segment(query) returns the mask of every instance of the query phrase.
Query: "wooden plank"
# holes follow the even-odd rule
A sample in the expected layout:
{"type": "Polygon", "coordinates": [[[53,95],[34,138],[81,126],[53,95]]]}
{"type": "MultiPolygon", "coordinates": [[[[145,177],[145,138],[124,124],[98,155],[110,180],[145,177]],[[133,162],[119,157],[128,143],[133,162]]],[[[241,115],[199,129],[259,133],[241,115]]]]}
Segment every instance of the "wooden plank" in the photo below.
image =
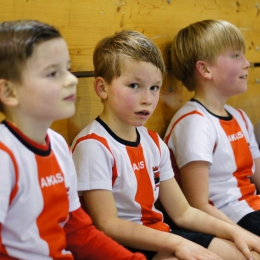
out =
{"type": "Polygon", "coordinates": [[[68,42],[72,58],[74,71],[93,70],[92,59],[92,55],[94,47],[101,38],[123,29],[135,29],[143,33],[157,42],[165,55],[168,51],[170,43],[179,29],[193,22],[204,19],[222,19],[230,21],[239,27],[247,39],[247,44],[250,51],[247,58],[252,62],[260,59],[259,52],[255,51],[252,46],[260,46],[259,37],[259,9],[256,5],[256,2],[251,0],[234,1],[192,0],[171,0],[169,4],[166,0],[162,1],[151,0],[149,1],[142,0],[124,1],[101,0],[97,1],[91,0],[73,0],[75,1],[63,0],[43,1],[37,0],[31,1],[27,0],[13,1],[0,0],[1,7],[0,14],[1,20],[24,19],[36,19],[53,24],[59,28],[68,42]]]}
{"type": "MultiPolygon", "coordinates": [[[[260,9],[255,0],[243,0],[239,1],[231,0],[135,0],[128,1],[124,0],[54,0],[50,1],[32,0],[0,0],[0,14],[1,20],[28,19],[35,19],[55,25],[61,32],[68,43],[72,61],[72,71],[93,71],[92,53],[96,44],[103,37],[125,29],[134,29],[143,33],[155,42],[162,51],[166,64],[170,68],[170,57],[169,52],[172,39],[178,30],[194,22],[205,19],[220,19],[229,21],[234,24],[242,31],[246,41],[246,58],[253,63],[260,63],[260,9]]],[[[69,119],[58,121],[53,124],[52,128],[61,133],[69,143],[82,128],[93,120],[102,110],[102,104],[93,89],[93,78],[84,78],[79,81],[75,115],[69,119]]],[[[157,107],[154,113],[145,126],[157,131],[162,137],[172,116],[193,94],[189,92],[169,73],[165,79],[161,92],[161,96],[157,107]]],[[[248,92],[232,98],[228,102],[233,106],[243,108],[248,114],[254,125],[260,118],[259,86],[260,72],[259,68],[250,68],[250,73],[248,79],[248,92]]]]}
{"type": "Polygon", "coordinates": [[[68,119],[68,142],[71,143],[76,135],[88,124],[93,120],[101,113],[103,109],[103,105],[99,97],[95,93],[93,84],[94,78],[83,78],[79,80],[77,91],[76,112],[74,116],[68,119]]]}

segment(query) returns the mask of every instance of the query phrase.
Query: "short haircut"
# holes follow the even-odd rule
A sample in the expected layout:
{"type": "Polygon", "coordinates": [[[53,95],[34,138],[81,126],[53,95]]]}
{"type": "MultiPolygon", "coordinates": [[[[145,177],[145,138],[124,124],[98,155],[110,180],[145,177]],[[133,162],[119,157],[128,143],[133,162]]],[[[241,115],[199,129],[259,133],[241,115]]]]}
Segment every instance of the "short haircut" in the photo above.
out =
{"type": "Polygon", "coordinates": [[[124,71],[124,59],[129,58],[135,61],[142,61],[151,63],[157,67],[161,71],[163,76],[166,74],[167,70],[164,63],[161,51],[154,42],[142,34],[136,31],[128,30],[124,30],[109,37],[104,38],[96,45],[93,56],[93,60],[95,73],[95,77],[103,77],[109,85],[113,79],[118,78],[124,71]]]}
{"type": "Polygon", "coordinates": [[[61,37],[61,35],[57,29],[50,25],[33,20],[19,20],[15,21],[8,21],[0,23],[0,78],[10,80],[16,82],[21,82],[22,78],[22,73],[23,67],[28,59],[32,54],[34,49],[37,44],[48,40],[61,37]]]}
{"type": "Polygon", "coordinates": [[[244,38],[240,30],[235,26],[227,21],[215,20],[204,20],[192,24],[180,30],[174,38],[171,47],[171,60],[173,73],[179,81],[180,80],[189,91],[193,91],[196,84],[196,80],[194,76],[196,62],[200,60],[213,63],[217,60],[217,56],[229,49],[233,51],[241,51],[245,52],[245,43],[244,38]]]}

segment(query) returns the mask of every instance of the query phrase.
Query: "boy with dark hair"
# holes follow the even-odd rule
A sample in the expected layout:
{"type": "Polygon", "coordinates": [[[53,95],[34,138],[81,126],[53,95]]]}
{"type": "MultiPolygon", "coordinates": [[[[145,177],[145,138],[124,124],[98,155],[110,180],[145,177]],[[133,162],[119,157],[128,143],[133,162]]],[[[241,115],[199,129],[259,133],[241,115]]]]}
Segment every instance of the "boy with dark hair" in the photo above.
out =
{"type": "Polygon", "coordinates": [[[100,116],[80,132],[74,140],[72,145],[73,157],[78,175],[78,190],[83,202],[97,227],[117,241],[134,252],[143,252],[147,258],[155,260],[164,259],[252,259],[252,255],[259,259],[258,253],[249,250],[260,251],[260,239],[244,231],[189,206],[174,178],[169,155],[169,150],[158,134],[147,129],[143,126],[155,109],[159,99],[159,93],[166,70],[160,50],[153,42],[142,34],[135,31],[123,31],[110,37],[106,37],[98,43],[95,49],[93,58],[95,70],[95,80],[94,85],[96,93],[103,101],[104,109],[100,116]],[[154,204],[158,197],[171,219],[180,227],[207,234],[188,232],[180,230],[173,230],[164,222],[162,213],[156,209],[154,204]]]}
{"type": "Polygon", "coordinates": [[[119,259],[123,260],[138,259],[146,259],[141,255],[135,255],[119,245],[94,227],[89,216],[81,209],[76,189],[76,173],[70,151],[64,139],[49,128],[54,120],[70,117],[74,114],[77,79],[70,71],[70,58],[67,45],[58,30],[51,26],[37,21],[29,20],[23,20],[0,23],[0,98],[1,110],[5,115],[5,119],[0,125],[0,259],[23,259],[29,260],[60,259],[64,260],[81,259],[119,259]]]}

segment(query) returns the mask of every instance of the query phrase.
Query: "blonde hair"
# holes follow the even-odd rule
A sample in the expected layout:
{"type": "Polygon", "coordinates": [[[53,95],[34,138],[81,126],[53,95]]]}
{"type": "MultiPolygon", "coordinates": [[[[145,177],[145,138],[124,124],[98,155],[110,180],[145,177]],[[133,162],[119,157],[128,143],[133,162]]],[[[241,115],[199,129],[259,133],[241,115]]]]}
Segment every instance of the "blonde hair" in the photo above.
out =
{"type": "Polygon", "coordinates": [[[214,63],[218,55],[229,49],[233,51],[241,50],[245,53],[245,43],[244,38],[240,30],[235,26],[227,21],[215,20],[206,20],[194,23],[180,30],[174,38],[171,48],[171,57],[173,73],[183,84],[189,91],[193,91],[196,84],[196,80],[194,75],[197,60],[201,60],[214,63]]]}
{"type": "Polygon", "coordinates": [[[104,38],[96,45],[93,56],[93,60],[95,73],[95,77],[102,77],[110,84],[113,79],[119,77],[123,73],[124,69],[124,59],[129,58],[135,61],[142,61],[149,62],[156,66],[161,71],[163,76],[167,72],[160,49],[156,46],[154,42],[142,34],[136,31],[128,30],[124,30],[109,37],[104,38]]]}

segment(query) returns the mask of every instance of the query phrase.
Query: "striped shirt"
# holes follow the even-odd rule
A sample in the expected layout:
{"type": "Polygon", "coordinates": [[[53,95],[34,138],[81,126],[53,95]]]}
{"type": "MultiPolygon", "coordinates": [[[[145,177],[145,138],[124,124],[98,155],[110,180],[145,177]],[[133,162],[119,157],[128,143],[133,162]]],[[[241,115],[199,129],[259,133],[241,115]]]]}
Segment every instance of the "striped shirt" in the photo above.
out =
{"type": "Polygon", "coordinates": [[[260,199],[256,192],[255,185],[251,183],[249,178],[255,171],[254,160],[260,156],[260,153],[255,139],[253,127],[247,115],[241,110],[232,108],[226,104],[225,108],[229,115],[228,117],[220,117],[213,114],[198,102],[194,101],[189,101],[175,114],[170,123],[165,136],[165,141],[170,150],[172,162],[174,168],[181,168],[188,163],[194,161],[205,161],[210,163],[209,170],[209,201],[236,223],[244,216],[252,211],[260,209],[260,199]]]}
{"type": "Polygon", "coordinates": [[[42,260],[51,259],[58,259],[69,260],[74,259],[70,252],[65,251],[66,243],[66,237],[63,228],[68,218],[70,212],[74,211],[80,207],[79,201],[76,188],[76,175],[74,166],[69,149],[65,141],[60,135],[49,129],[46,138],[46,145],[40,145],[27,138],[18,129],[11,125],[4,122],[0,126],[0,224],[2,225],[1,242],[2,253],[10,257],[10,259],[42,260]]]}
{"type": "Polygon", "coordinates": [[[98,118],[85,128],[84,128],[74,140],[72,146],[73,158],[76,168],[78,176],[78,190],[80,196],[82,191],[97,189],[112,190],[118,213],[118,217],[123,219],[164,231],[169,231],[169,226],[164,223],[162,213],[155,208],[154,204],[158,197],[160,181],[171,179],[174,175],[172,170],[168,148],[157,133],[148,130],[144,127],[137,127],[137,142],[131,142],[123,140],[114,134],[103,121],[98,118]]]}

